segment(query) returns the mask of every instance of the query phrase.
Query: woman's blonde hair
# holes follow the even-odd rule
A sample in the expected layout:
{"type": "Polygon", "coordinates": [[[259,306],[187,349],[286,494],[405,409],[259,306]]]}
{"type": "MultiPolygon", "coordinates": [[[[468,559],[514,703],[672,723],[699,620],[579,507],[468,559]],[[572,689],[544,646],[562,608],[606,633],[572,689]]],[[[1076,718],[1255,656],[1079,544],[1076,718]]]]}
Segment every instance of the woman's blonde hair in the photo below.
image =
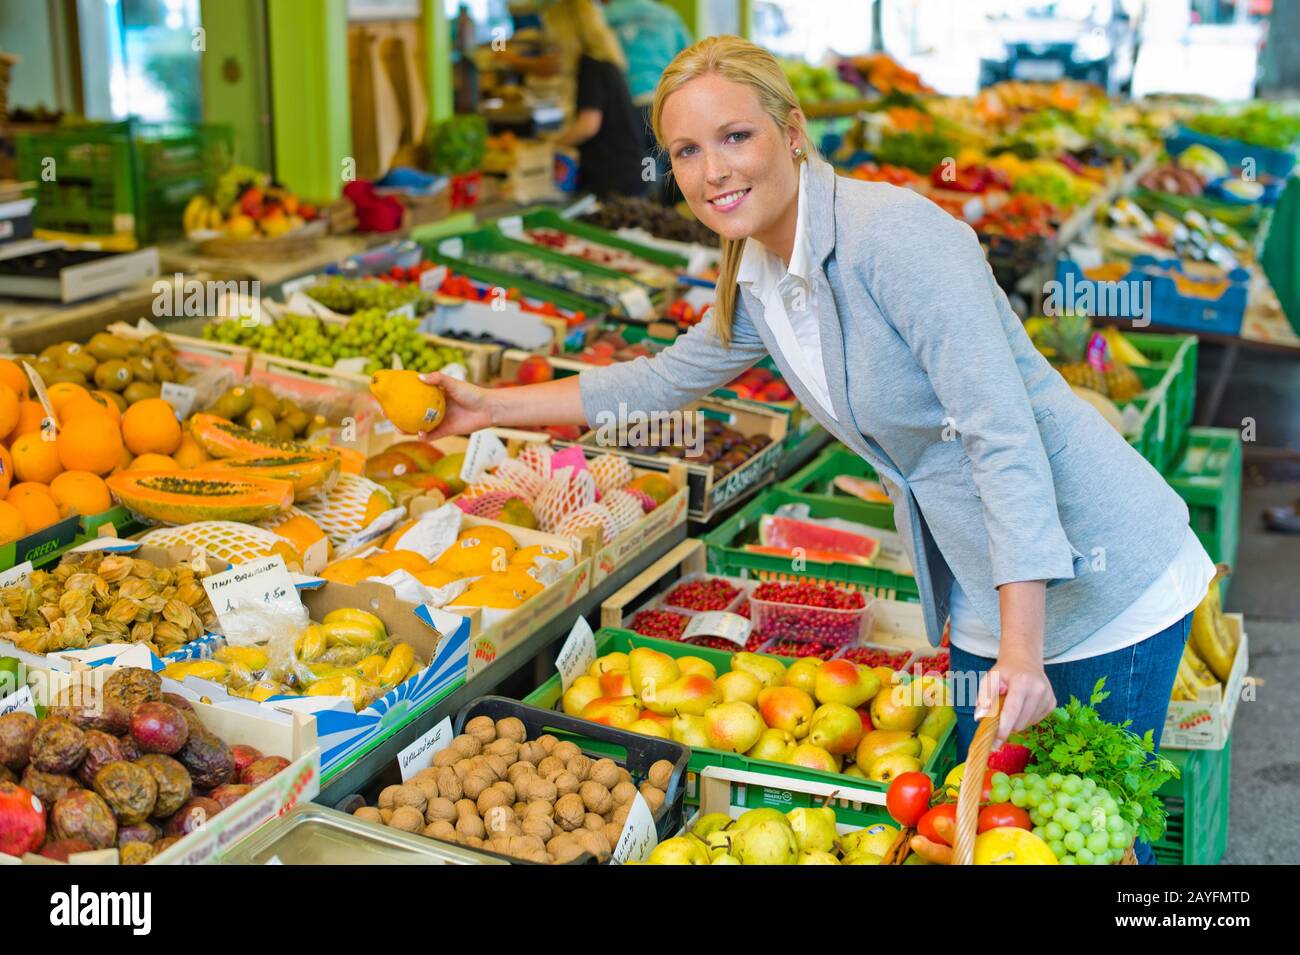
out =
{"type": "MultiPolygon", "coordinates": [[[[799,108],[799,102],[777,59],[768,51],[733,34],[705,38],[695,43],[677,55],[662,74],[654,95],[651,120],[654,133],[661,146],[665,142],[661,125],[663,109],[667,99],[685,84],[702,76],[715,74],[727,80],[748,86],[755,91],[763,108],[784,135],[793,125],[800,131],[802,138],[803,161],[815,153],[799,108]]],[[[730,341],[737,292],[736,278],[745,247],[745,239],[731,240],[723,238],[721,242],[721,258],[715,303],[713,309],[716,330],[724,344],[730,341]]]]}
{"type": "Polygon", "coordinates": [[[598,4],[591,0],[559,0],[543,10],[543,18],[547,32],[563,58],[574,63],[583,55],[611,64],[626,72],[628,66],[625,54],[617,37],[608,24],[598,4]]]}

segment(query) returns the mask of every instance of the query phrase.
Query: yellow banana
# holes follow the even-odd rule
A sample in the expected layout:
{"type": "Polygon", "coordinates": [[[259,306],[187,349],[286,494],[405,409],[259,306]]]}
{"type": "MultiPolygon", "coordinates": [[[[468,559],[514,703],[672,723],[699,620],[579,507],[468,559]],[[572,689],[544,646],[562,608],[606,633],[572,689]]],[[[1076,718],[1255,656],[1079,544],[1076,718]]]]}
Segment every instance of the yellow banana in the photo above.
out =
{"type": "Polygon", "coordinates": [[[259,671],[265,669],[268,664],[268,655],[262,648],[247,646],[226,646],[217,650],[213,655],[215,660],[229,664],[240,664],[247,669],[253,671],[259,671]]]}
{"type": "Polygon", "coordinates": [[[365,647],[385,639],[386,631],[381,625],[377,628],[371,624],[359,621],[341,620],[324,624],[321,628],[327,643],[331,647],[340,645],[356,647],[365,647]]]}
{"type": "Polygon", "coordinates": [[[381,619],[369,612],[354,608],[342,608],[329,612],[322,622],[327,625],[339,622],[352,622],[371,625],[383,638],[387,635],[386,627],[381,619]]]}
{"type": "Polygon", "coordinates": [[[1117,328],[1112,326],[1102,329],[1102,333],[1106,340],[1113,357],[1124,364],[1134,367],[1146,367],[1150,365],[1150,361],[1129,341],[1121,334],[1117,328]]]}
{"type": "Polygon", "coordinates": [[[287,695],[290,691],[280,683],[273,681],[260,681],[237,691],[240,695],[258,702],[263,702],[275,695],[287,695]]]}
{"type": "Polygon", "coordinates": [[[307,666],[317,680],[339,677],[362,677],[360,668],[339,666],[325,663],[314,663],[307,666]]]}
{"type": "Polygon", "coordinates": [[[374,682],[379,682],[379,675],[386,662],[385,657],[381,654],[371,654],[360,661],[357,666],[367,680],[374,682]]]}
{"type": "Polygon", "coordinates": [[[414,649],[408,644],[399,642],[393,649],[379,674],[379,684],[386,686],[394,686],[403,680],[415,659],[414,649]]]}
{"type": "Polygon", "coordinates": [[[1219,579],[1227,573],[1226,565],[1221,564],[1205,595],[1194,611],[1189,643],[1219,681],[1226,683],[1229,677],[1236,650],[1235,642],[1228,633],[1222,614],[1219,595],[1219,579]]]}
{"type": "Polygon", "coordinates": [[[1171,699],[1177,701],[1194,701],[1198,698],[1189,681],[1190,671],[1186,661],[1181,661],[1171,695],[1171,699]]]}
{"type": "Polygon", "coordinates": [[[229,675],[229,669],[225,665],[214,660],[191,661],[186,672],[187,676],[218,681],[224,680],[229,675]]]}
{"type": "Polygon", "coordinates": [[[183,231],[187,235],[205,228],[209,205],[209,201],[206,196],[196,195],[188,201],[183,214],[183,231]]]}
{"type": "Polygon", "coordinates": [[[340,644],[331,647],[319,658],[320,662],[342,667],[353,667],[370,654],[375,651],[375,645],[352,646],[340,644]]]}
{"type": "Polygon", "coordinates": [[[362,709],[383,693],[379,688],[355,676],[339,676],[316,681],[307,691],[308,696],[342,696],[348,698],[356,710],[362,709]]]}
{"type": "Polygon", "coordinates": [[[311,624],[301,634],[296,644],[296,653],[299,659],[309,663],[319,659],[328,646],[325,636],[319,624],[311,624]]]}
{"type": "Polygon", "coordinates": [[[1220,685],[1220,681],[1215,676],[1204,661],[1197,654],[1189,642],[1185,647],[1182,661],[1190,672],[1190,677],[1188,681],[1193,692],[1202,687],[1211,688],[1220,685]]]}

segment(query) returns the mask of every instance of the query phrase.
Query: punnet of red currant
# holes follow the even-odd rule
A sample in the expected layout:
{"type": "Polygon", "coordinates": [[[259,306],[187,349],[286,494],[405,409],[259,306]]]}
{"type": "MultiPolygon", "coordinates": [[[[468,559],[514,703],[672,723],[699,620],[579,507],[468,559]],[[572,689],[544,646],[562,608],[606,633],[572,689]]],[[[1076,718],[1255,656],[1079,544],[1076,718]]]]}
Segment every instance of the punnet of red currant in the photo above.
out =
{"type": "Polygon", "coordinates": [[[862,642],[871,632],[871,599],[859,591],[808,582],[781,582],[769,581],[759,585],[750,596],[753,623],[756,630],[772,640],[828,644],[838,646],[862,642]]]}
{"type": "Polygon", "coordinates": [[[725,610],[740,592],[740,588],[722,578],[701,578],[681,582],[668,593],[664,599],[664,604],[674,607],[703,612],[725,610]]]}

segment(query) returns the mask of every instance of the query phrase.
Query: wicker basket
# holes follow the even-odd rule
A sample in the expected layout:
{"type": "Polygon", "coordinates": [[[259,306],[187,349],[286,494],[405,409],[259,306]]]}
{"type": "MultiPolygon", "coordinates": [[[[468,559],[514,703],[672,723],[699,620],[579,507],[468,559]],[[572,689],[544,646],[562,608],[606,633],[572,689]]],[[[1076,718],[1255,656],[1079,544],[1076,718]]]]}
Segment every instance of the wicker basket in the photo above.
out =
{"type": "MultiPolygon", "coordinates": [[[[955,816],[956,828],[953,850],[953,865],[972,865],[978,823],[980,786],[960,786],[955,816]]],[[[1001,697],[994,700],[990,713],[980,721],[969,749],[962,780],[983,780],[996,735],[1001,706],[1001,697]]],[[[903,827],[881,862],[882,865],[902,865],[912,853],[911,840],[918,833],[914,827],[903,827]]],[[[1134,849],[1130,845],[1118,865],[1137,865],[1134,849]]]]}

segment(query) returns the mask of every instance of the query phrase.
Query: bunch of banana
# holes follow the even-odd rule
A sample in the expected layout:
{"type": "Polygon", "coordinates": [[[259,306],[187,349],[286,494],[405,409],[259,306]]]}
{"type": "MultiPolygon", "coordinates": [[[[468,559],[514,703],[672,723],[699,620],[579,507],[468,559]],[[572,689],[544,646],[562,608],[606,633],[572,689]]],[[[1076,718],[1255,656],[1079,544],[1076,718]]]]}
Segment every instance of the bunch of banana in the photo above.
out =
{"type": "Polygon", "coordinates": [[[1219,581],[1231,572],[1229,566],[1220,564],[1203,600],[1194,611],[1189,643],[1219,681],[1227,683],[1238,648],[1238,641],[1229,629],[1224,618],[1221,603],[1219,581]]]}
{"type": "Polygon", "coordinates": [[[1178,670],[1171,698],[1177,701],[1197,701],[1202,689],[1212,689],[1221,685],[1204,661],[1199,657],[1189,641],[1185,646],[1178,670]]]}
{"type": "Polygon", "coordinates": [[[223,229],[225,220],[219,208],[213,204],[207,196],[201,195],[195,195],[188,202],[183,213],[183,231],[187,236],[197,232],[208,231],[219,231],[223,229]]]}

